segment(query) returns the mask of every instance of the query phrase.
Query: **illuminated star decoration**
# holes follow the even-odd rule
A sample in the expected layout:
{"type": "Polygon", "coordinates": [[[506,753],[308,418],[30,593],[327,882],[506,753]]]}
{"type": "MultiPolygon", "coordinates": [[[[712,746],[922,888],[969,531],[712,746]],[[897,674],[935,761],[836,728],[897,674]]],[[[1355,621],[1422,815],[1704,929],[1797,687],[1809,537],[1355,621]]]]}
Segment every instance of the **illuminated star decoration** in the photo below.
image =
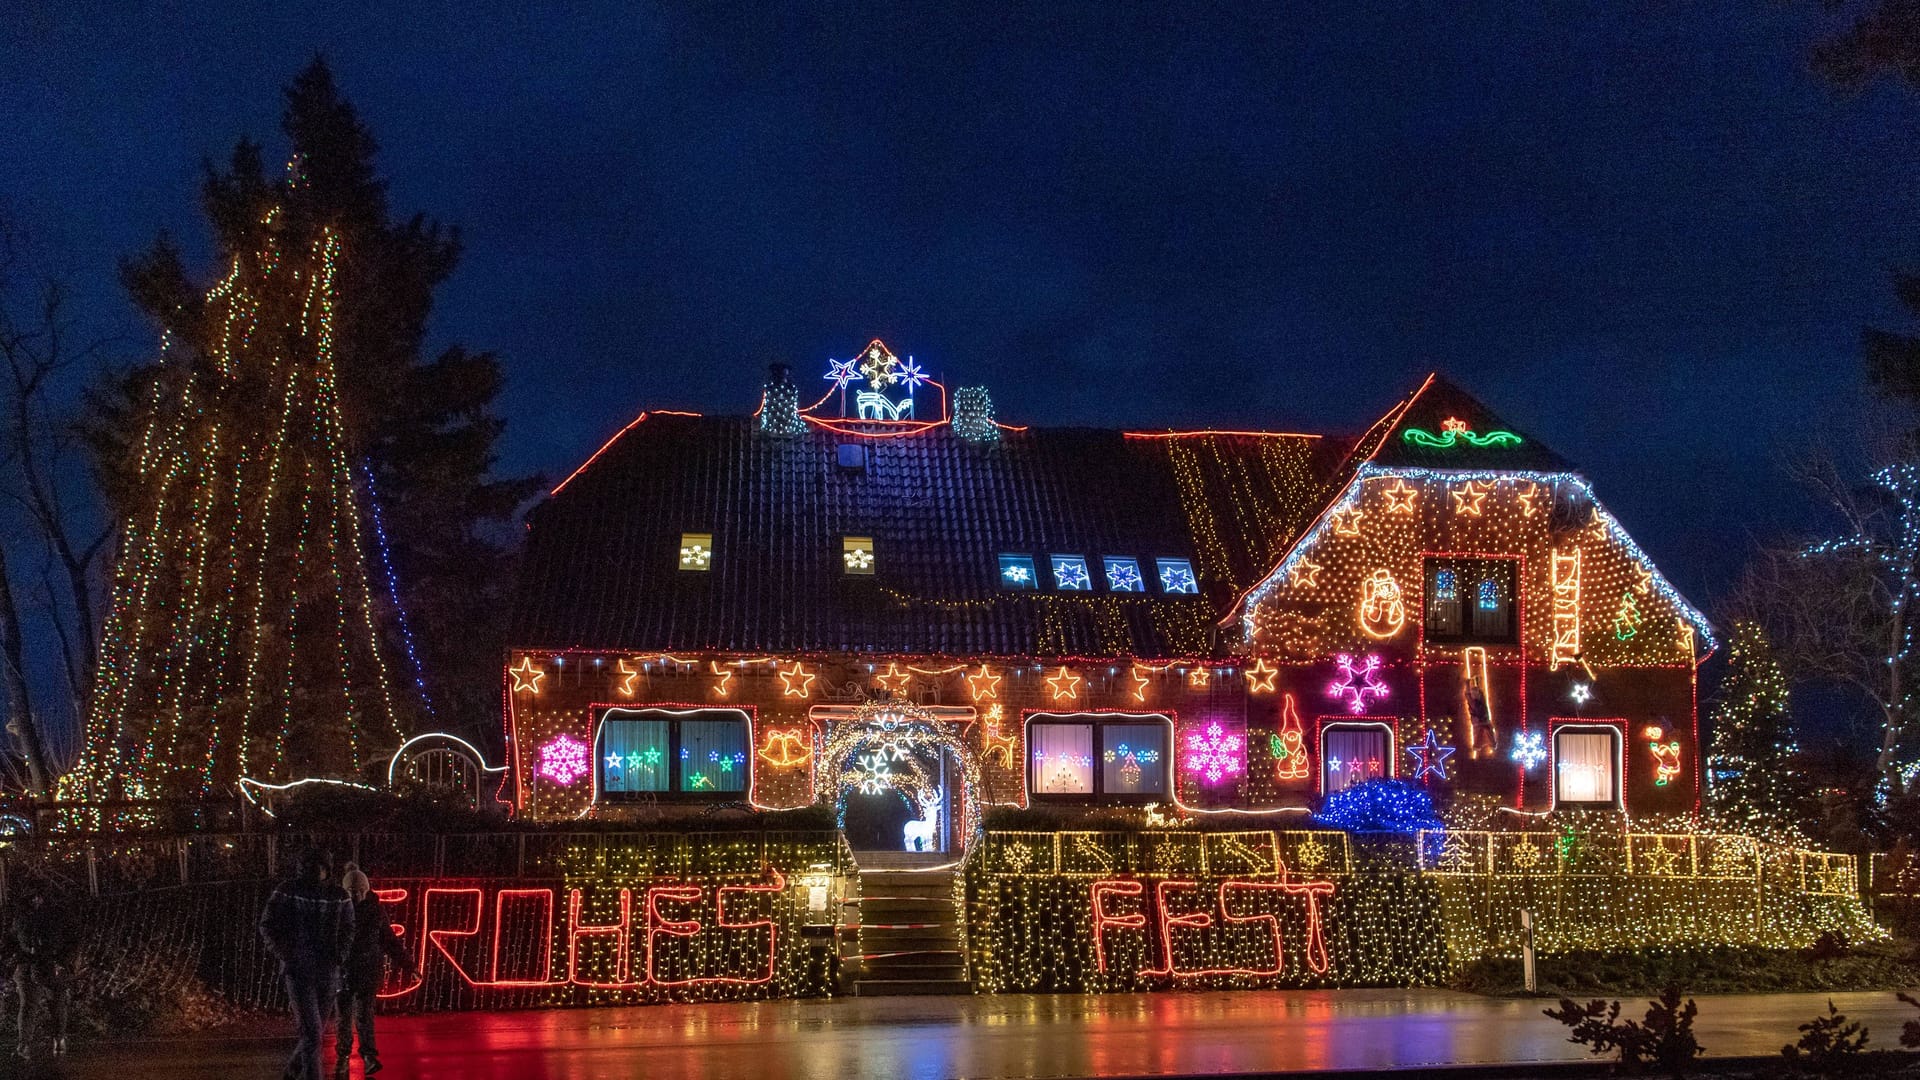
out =
{"type": "Polygon", "coordinates": [[[1490,490],[1475,481],[1470,481],[1462,487],[1451,489],[1450,493],[1454,503],[1454,510],[1457,515],[1482,516],[1484,502],[1490,490]]]}
{"type": "Polygon", "coordinates": [[[976,701],[997,699],[997,688],[1003,677],[992,673],[984,662],[979,672],[965,675],[972,699],[976,701]]]}
{"type": "Polygon", "coordinates": [[[1053,572],[1056,578],[1056,585],[1062,589],[1083,590],[1089,589],[1091,585],[1090,575],[1084,562],[1078,560],[1056,562],[1053,566],[1053,572]]]}
{"type": "Polygon", "coordinates": [[[1410,485],[1402,478],[1396,478],[1393,485],[1384,491],[1389,512],[1397,514],[1413,514],[1416,508],[1417,489],[1410,485]]]}
{"type": "Polygon", "coordinates": [[[912,677],[910,673],[899,671],[896,663],[890,663],[886,673],[875,676],[875,681],[885,689],[894,694],[901,694],[907,689],[912,677]]]}
{"type": "Polygon", "coordinates": [[[1330,519],[1334,534],[1344,536],[1359,536],[1361,523],[1364,516],[1364,511],[1356,507],[1348,506],[1335,511],[1330,519]]]}
{"type": "Polygon", "coordinates": [[[1130,678],[1136,685],[1132,692],[1133,699],[1138,702],[1144,702],[1146,691],[1151,681],[1149,675],[1145,673],[1143,669],[1136,665],[1130,669],[1130,678]]]}
{"type": "Polygon", "coordinates": [[[1251,668],[1247,669],[1248,689],[1249,693],[1274,693],[1278,669],[1267,663],[1266,659],[1260,658],[1251,668]]]}
{"type": "Polygon", "coordinates": [[[1228,775],[1241,773],[1243,766],[1243,740],[1239,735],[1227,734],[1219,722],[1212,722],[1204,731],[1191,733],[1187,736],[1185,766],[1188,771],[1201,774],[1207,783],[1216,784],[1228,775]]]}
{"type": "Polygon", "coordinates": [[[1526,770],[1530,771],[1546,760],[1548,754],[1544,744],[1544,736],[1537,732],[1527,732],[1517,736],[1509,758],[1526,770]]]}
{"type": "Polygon", "coordinates": [[[920,383],[928,381],[929,377],[921,370],[910,355],[906,362],[897,366],[895,381],[902,383],[909,392],[915,390],[920,383]]]}
{"type": "Polygon", "coordinates": [[[1292,567],[1289,573],[1289,580],[1292,585],[1303,588],[1310,588],[1317,587],[1317,577],[1324,567],[1307,559],[1303,559],[1292,567]]]}
{"type": "Polygon", "coordinates": [[[710,661],[710,672],[719,678],[712,688],[712,692],[717,696],[722,697],[729,697],[729,683],[734,674],[732,671],[723,669],[717,661],[710,661]]]}
{"type": "Polygon", "coordinates": [[[1142,582],[1137,565],[1125,562],[1109,562],[1104,569],[1112,592],[1142,592],[1142,582]]]}
{"type": "Polygon", "coordinates": [[[589,770],[589,752],[586,744],[564,733],[556,736],[541,746],[538,752],[538,774],[564,787],[570,786],[589,770]]]}
{"type": "Polygon", "coordinates": [[[836,389],[843,389],[849,383],[857,380],[861,377],[858,367],[859,362],[858,358],[843,361],[837,360],[830,360],[830,369],[825,378],[834,383],[836,389]]]}
{"type": "Polygon", "coordinates": [[[1416,759],[1412,779],[1425,783],[1429,775],[1443,782],[1447,780],[1445,762],[1455,751],[1454,747],[1440,744],[1436,730],[1429,729],[1423,742],[1407,747],[1406,751],[1416,759]]]}
{"type": "Polygon", "coordinates": [[[806,671],[800,663],[796,662],[792,671],[783,671],[778,674],[784,685],[783,696],[804,698],[809,696],[811,683],[816,679],[815,675],[806,671]]]}
{"type": "Polygon", "coordinates": [[[860,548],[844,551],[843,557],[848,570],[863,571],[871,568],[875,561],[873,553],[869,550],[860,548]]]}
{"type": "Polygon", "coordinates": [[[1363,713],[1369,701],[1383,699],[1388,696],[1388,688],[1380,676],[1382,663],[1378,655],[1370,654],[1358,664],[1350,654],[1342,653],[1336,656],[1337,677],[1328,685],[1327,696],[1344,702],[1350,714],[1358,715],[1363,713]]]}
{"type": "Polygon", "coordinates": [[[1539,484],[1530,482],[1525,489],[1516,495],[1516,500],[1521,504],[1524,516],[1530,517],[1535,516],[1538,508],[1536,502],[1541,493],[1539,484]]]}
{"type": "Polygon", "coordinates": [[[621,658],[617,663],[618,673],[624,678],[619,691],[625,696],[631,696],[634,692],[635,685],[640,673],[630,667],[627,660],[621,658]]]}
{"type": "Polygon", "coordinates": [[[1196,666],[1188,673],[1187,682],[1189,687],[1197,689],[1207,687],[1210,681],[1210,670],[1203,666],[1196,666]]]}
{"type": "Polygon", "coordinates": [[[1010,564],[1002,568],[1003,578],[1009,582],[1023,585],[1031,581],[1031,574],[1027,566],[1016,564],[1010,564]]]}
{"type": "Polygon", "coordinates": [[[1159,571],[1163,592],[1175,594],[1190,594],[1199,591],[1191,567],[1184,565],[1162,564],[1159,571]]]}
{"type": "Polygon", "coordinates": [[[1569,698],[1578,706],[1584,706],[1592,697],[1592,689],[1590,684],[1582,682],[1575,682],[1569,692],[1569,698]]]}
{"type": "Polygon", "coordinates": [[[696,543],[680,548],[682,567],[704,569],[709,566],[712,558],[712,550],[704,545],[696,543]]]}
{"type": "Polygon", "coordinates": [[[535,667],[530,657],[523,657],[519,665],[508,670],[514,681],[513,691],[538,694],[540,681],[546,677],[545,671],[535,667]]]}
{"type": "Polygon", "coordinates": [[[1045,681],[1050,688],[1053,701],[1077,699],[1077,689],[1082,680],[1080,676],[1070,673],[1066,667],[1062,666],[1056,675],[1048,677],[1045,681]]]}

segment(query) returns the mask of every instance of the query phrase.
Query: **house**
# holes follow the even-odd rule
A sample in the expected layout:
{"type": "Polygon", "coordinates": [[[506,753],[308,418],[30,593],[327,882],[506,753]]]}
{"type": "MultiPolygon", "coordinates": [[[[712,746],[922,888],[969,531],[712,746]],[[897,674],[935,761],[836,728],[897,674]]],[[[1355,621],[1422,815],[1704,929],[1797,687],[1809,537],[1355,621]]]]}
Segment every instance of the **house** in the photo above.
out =
{"type": "Polygon", "coordinates": [[[1430,377],[1362,435],[1019,427],[998,422],[983,388],[947,389],[877,341],[831,368],[816,402],[777,367],[753,415],[640,414],[534,509],[502,681],[508,769],[501,796],[534,821],[692,814],[733,802],[771,810],[832,805],[858,846],[956,851],[989,806],[1151,805],[1194,812],[1311,807],[1370,777],[1400,777],[1451,795],[1484,794],[1523,814],[1576,805],[1650,812],[1694,810],[1700,789],[1695,672],[1714,642],[1710,630],[1595,497],[1573,466],[1442,378],[1430,377]]]}

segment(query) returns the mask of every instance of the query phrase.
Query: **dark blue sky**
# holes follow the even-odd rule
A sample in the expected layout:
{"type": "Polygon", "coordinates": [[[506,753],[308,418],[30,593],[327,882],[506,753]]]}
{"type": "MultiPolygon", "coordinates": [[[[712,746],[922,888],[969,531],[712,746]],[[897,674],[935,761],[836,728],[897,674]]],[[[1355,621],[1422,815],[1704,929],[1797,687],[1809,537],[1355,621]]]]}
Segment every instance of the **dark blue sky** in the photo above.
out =
{"type": "Polygon", "coordinates": [[[395,205],[462,225],[469,255],[438,306],[436,335],[501,352],[508,368],[506,466],[562,475],[641,407],[750,410],[766,362],[785,359],[807,380],[875,334],[953,382],[989,384],[1002,418],[1016,422],[1352,429],[1370,420],[1434,366],[1584,466],[1605,499],[1684,588],[1703,602],[1735,571],[1747,533],[1805,517],[1776,460],[1837,423],[1861,398],[1857,337],[1863,322],[1896,323],[1885,270],[1920,258],[1915,228],[1919,98],[1892,87],[1844,100],[1806,71],[1806,47],[1824,28],[1818,5],[1752,0],[1688,4],[1233,4],[1218,12],[913,5],[918,17],[848,9],[716,15],[621,2],[479,16],[452,2],[397,14],[210,1],[140,6],[34,2],[0,29],[0,201],[75,280],[98,325],[137,331],[112,279],[114,261],[168,227],[206,257],[195,201],[200,160],[250,133],[279,153],[279,87],[318,49],[380,138],[395,205]]]}

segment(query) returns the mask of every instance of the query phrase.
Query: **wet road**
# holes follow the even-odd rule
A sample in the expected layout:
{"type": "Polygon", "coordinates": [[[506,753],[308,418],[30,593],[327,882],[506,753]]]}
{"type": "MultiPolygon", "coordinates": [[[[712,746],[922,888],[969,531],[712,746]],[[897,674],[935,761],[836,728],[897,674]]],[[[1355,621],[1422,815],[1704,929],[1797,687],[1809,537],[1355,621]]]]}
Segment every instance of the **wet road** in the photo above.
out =
{"type": "MultiPolygon", "coordinates": [[[[896,1078],[1125,1076],[1582,1060],[1583,1049],[1564,1042],[1563,1028],[1539,1014],[1545,1002],[1493,999],[1436,991],[1350,991],[853,999],[385,1017],[380,1022],[385,1076],[400,1080],[554,1080],[732,1078],[779,1080],[892,1080],[896,1078]]],[[[277,1076],[290,1042],[256,1038],[146,1040],[81,1047],[60,1066],[23,1069],[18,1074],[109,1080],[277,1076]]],[[[1710,1055],[1768,1055],[1797,1036],[1794,1027],[1825,1008],[1827,994],[1701,997],[1697,1033],[1710,1055]]],[[[1867,1023],[1878,1047],[1894,1047],[1901,1022],[1915,1014],[1887,994],[1832,994],[1844,1012],[1867,1023]]]]}

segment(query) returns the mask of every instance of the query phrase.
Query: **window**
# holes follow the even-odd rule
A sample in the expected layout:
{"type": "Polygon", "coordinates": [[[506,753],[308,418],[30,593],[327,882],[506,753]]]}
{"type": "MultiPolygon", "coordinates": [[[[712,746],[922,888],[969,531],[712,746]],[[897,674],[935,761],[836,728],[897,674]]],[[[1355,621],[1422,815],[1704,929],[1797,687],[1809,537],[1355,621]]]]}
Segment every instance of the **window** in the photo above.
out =
{"type": "Polygon", "coordinates": [[[1002,554],[999,558],[1000,583],[1003,588],[1014,589],[1036,589],[1038,586],[1036,562],[1032,555],[1002,554]]]}
{"type": "Polygon", "coordinates": [[[1617,804],[1620,790],[1621,732],[1609,725],[1567,725],[1556,730],[1553,741],[1556,804],[1617,804]]]}
{"type": "Polygon", "coordinates": [[[1169,594],[1197,594],[1199,591],[1196,579],[1189,560],[1184,558],[1161,558],[1156,560],[1158,574],[1163,592],[1169,594]]]}
{"type": "Polygon", "coordinates": [[[1394,740],[1390,729],[1383,723],[1336,723],[1326,723],[1320,734],[1323,794],[1332,795],[1369,780],[1395,776],[1394,740]]]}
{"type": "Polygon", "coordinates": [[[710,569],[713,553],[713,538],[711,533],[682,533],[679,557],[679,569],[686,571],[706,571],[710,569]]]}
{"type": "Polygon", "coordinates": [[[1428,558],[1426,565],[1426,604],[1424,638],[1428,643],[1455,644],[1515,644],[1516,559],[1428,558]]]}
{"type": "Polygon", "coordinates": [[[598,732],[595,766],[601,798],[616,801],[647,795],[719,795],[744,792],[748,785],[749,721],[742,711],[727,709],[685,710],[618,708],[606,710],[598,732]]]}
{"type": "Polygon", "coordinates": [[[863,536],[845,536],[843,540],[843,561],[845,573],[849,575],[874,575],[876,562],[873,538],[863,536]]]}
{"type": "Polygon", "coordinates": [[[1114,592],[1136,593],[1145,591],[1145,585],[1140,572],[1138,560],[1128,557],[1117,557],[1107,556],[1102,559],[1109,591],[1114,592]]]}
{"type": "Polygon", "coordinates": [[[1030,793],[1041,799],[1060,797],[1083,800],[1150,801],[1165,798],[1169,790],[1171,722],[1161,714],[1048,714],[1035,714],[1028,728],[1030,793]]]}
{"type": "Polygon", "coordinates": [[[1052,554],[1049,559],[1056,589],[1066,591],[1092,591],[1092,581],[1086,558],[1078,555],[1052,554]]]}

